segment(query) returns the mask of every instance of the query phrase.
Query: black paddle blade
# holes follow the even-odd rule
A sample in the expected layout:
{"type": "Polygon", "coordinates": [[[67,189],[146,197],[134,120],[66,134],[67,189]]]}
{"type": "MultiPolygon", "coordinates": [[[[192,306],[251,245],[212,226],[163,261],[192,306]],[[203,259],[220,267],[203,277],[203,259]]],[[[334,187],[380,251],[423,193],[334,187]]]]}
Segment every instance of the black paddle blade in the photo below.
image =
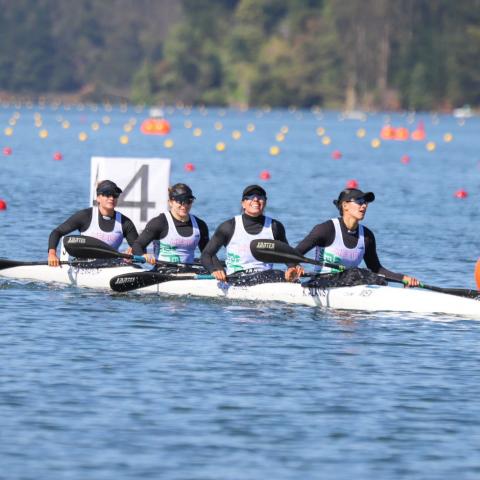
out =
{"type": "Polygon", "coordinates": [[[78,258],[99,258],[103,259],[114,258],[131,258],[130,255],[120,253],[102,241],[93,237],[78,235],[72,235],[70,236],[64,237],[64,246],[67,252],[71,255],[78,258]]]}
{"type": "Polygon", "coordinates": [[[308,263],[316,265],[321,265],[321,263],[303,256],[298,253],[295,249],[286,243],[278,240],[264,239],[251,240],[250,246],[252,254],[257,260],[267,263],[308,263]]]}
{"type": "MultiPolygon", "coordinates": [[[[113,277],[110,281],[110,285],[111,289],[117,292],[126,292],[176,279],[174,275],[149,271],[145,271],[141,272],[134,272],[120,275],[113,277]]],[[[191,278],[194,278],[195,274],[191,274],[191,278]]]]}

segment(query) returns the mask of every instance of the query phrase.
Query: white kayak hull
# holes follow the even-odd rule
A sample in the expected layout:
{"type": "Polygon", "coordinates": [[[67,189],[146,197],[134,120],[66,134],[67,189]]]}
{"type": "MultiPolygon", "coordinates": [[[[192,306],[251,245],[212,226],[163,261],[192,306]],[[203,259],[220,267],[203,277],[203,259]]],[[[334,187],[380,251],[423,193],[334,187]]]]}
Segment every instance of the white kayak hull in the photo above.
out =
{"type": "MultiPolygon", "coordinates": [[[[200,280],[174,280],[135,290],[130,293],[145,294],[159,294],[181,296],[190,296],[255,301],[277,302],[335,309],[366,311],[385,311],[446,314],[472,317],[480,320],[480,301],[459,296],[435,292],[423,289],[406,289],[399,287],[372,285],[362,285],[347,287],[325,288],[306,288],[298,283],[267,283],[245,286],[228,284],[209,279],[200,280]]],[[[12,279],[62,284],[110,291],[110,279],[117,275],[141,271],[139,267],[127,265],[103,268],[80,268],[72,266],[63,266],[55,268],[44,265],[20,266],[0,270],[0,276],[12,279]]]]}

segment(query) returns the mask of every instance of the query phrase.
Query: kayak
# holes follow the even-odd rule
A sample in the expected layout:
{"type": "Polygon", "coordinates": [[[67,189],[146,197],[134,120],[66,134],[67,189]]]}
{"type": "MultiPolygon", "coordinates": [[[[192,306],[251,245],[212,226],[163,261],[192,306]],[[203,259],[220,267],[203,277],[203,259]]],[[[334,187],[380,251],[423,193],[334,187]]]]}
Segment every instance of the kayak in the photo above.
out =
{"type": "MultiPolygon", "coordinates": [[[[416,288],[410,289],[387,285],[362,285],[335,287],[325,287],[308,286],[299,282],[293,283],[278,281],[267,281],[257,284],[227,283],[219,282],[214,279],[199,279],[179,274],[172,274],[159,283],[136,289],[132,293],[216,298],[260,302],[277,302],[333,309],[375,312],[384,311],[444,314],[466,316],[480,320],[480,300],[416,288]]],[[[0,269],[0,276],[5,278],[57,284],[111,291],[111,280],[119,276],[123,277],[145,271],[141,267],[130,264],[121,263],[111,266],[84,263],[74,265],[64,265],[55,268],[44,265],[20,265],[0,269]]]]}

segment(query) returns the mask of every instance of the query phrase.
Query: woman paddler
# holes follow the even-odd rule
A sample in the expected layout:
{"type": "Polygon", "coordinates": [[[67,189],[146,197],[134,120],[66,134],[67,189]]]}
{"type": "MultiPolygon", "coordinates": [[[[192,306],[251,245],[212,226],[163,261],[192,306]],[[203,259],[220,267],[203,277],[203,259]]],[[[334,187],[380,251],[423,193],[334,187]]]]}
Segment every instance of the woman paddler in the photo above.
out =
{"type": "Polygon", "coordinates": [[[169,212],[161,213],[149,221],[144,230],[133,244],[133,255],[143,255],[149,263],[154,264],[156,260],[178,263],[186,263],[190,264],[194,262],[194,255],[197,245],[201,252],[209,240],[208,226],[204,221],[190,213],[195,197],[190,187],[182,183],[177,183],[168,189],[169,201],[169,212]],[[154,241],[154,255],[146,254],[146,247],[154,241]]]}
{"type": "MultiPolygon", "coordinates": [[[[250,185],[243,190],[241,204],[243,213],[222,223],[217,229],[202,253],[201,259],[202,263],[218,281],[227,281],[227,275],[240,271],[254,272],[272,270],[272,264],[266,264],[255,259],[251,253],[250,242],[255,239],[276,239],[287,243],[284,224],[263,214],[267,204],[267,198],[266,191],[259,185],[250,185]],[[226,272],[216,255],[222,246],[226,247],[226,272]]],[[[296,271],[294,266],[292,271],[296,271]]]]}
{"type": "Polygon", "coordinates": [[[48,266],[59,266],[60,262],[56,253],[57,247],[61,237],[78,230],[82,235],[90,236],[101,240],[112,247],[118,249],[125,238],[131,247],[138,236],[136,228],[132,221],[126,216],[115,210],[120,195],[123,191],[112,181],[108,180],[104,180],[98,183],[96,190],[97,196],[96,198],[97,206],[78,211],[51,232],[48,244],[48,266]]]}
{"type": "MultiPolygon", "coordinates": [[[[364,193],[360,189],[344,189],[333,203],[338,209],[340,214],[339,218],[334,218],[315,226],[307,236],[297,245],[296,250],[302,255],[316,247],[315,259],[320,262],[324,261],[344,265],[347,269],[358,267],[363,260],[368,268],[373,272],[403,283],[408,287],[418,286],[420,282],[416,278],[403,274],[391,272],[382,266],[377,255],[375,238],[372,231],[360,223],[365,217],[369,203],[375,201],[375,195],[371,192],[364,193]]],[[[289,268],[285,275],[291,280],[298,276],[298,269],[289,268]]],[[[323,273],[332,272],[330,268],[318,266],[317,270],[323,273]]]]}

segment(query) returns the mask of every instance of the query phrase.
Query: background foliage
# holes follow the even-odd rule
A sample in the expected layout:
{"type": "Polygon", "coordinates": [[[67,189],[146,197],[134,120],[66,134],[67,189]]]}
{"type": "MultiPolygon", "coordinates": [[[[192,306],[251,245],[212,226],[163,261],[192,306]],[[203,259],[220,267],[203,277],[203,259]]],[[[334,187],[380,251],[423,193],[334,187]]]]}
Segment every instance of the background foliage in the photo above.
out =
{"type": "Polygon", "coordinates": [[[75,93],[84,99],[98,99],[106,96],[147,103],[176,102],[228,105],[312,106],[354,108],[419,109],[446,109],[465,104],[480,105],[480,0],[354,0],[347,2],[339,0],[129,0],[0,0],[0,91],[17,94],[75,93]]]}

